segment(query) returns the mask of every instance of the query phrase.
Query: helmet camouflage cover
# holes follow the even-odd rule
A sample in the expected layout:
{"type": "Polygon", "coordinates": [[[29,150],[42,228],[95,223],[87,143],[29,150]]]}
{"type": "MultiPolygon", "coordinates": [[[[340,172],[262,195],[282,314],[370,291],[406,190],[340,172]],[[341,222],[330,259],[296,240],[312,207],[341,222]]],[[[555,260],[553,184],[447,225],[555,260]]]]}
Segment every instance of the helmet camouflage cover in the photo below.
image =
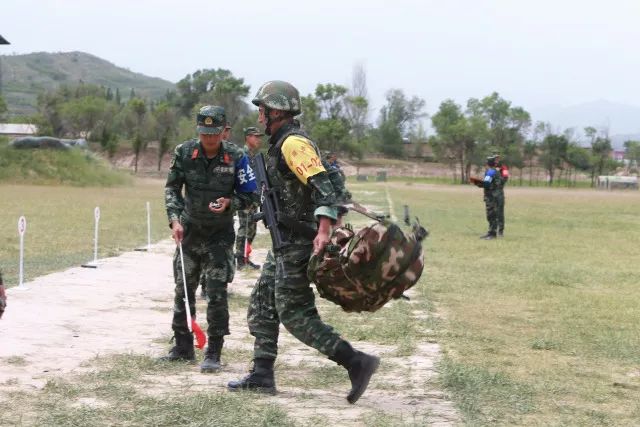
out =
{"type": "Polygon", "coordinates": [[[294,86],[287,82],[274,80],[264,83],[259,89],[252,101],[255,106],[263,105],[268,108],[291,112],[294,116],[301,113],[301,104],[299,92],[294,86]]]}

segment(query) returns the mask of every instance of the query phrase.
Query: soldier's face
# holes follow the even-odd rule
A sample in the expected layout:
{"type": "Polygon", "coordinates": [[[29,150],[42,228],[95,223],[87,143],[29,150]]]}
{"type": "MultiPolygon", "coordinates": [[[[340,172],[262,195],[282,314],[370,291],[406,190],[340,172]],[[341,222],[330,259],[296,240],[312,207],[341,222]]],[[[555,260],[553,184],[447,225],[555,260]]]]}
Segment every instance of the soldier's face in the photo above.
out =
{"type": "Polygon", "coordinates": [[[223,138],[224,132],[221,133],[216,135],[214,134],[199,134],[199,138],[201,142],[205,148],[206,149],[214,148],[219,145],[223,138]]]}
{"type": "Polygon", "coordinates": [[[248,135],[246,138],[246,143],[249,148],[254,151],[255,151],[259,149],[262,141],[260,137],[256,135],[248,135]]]}

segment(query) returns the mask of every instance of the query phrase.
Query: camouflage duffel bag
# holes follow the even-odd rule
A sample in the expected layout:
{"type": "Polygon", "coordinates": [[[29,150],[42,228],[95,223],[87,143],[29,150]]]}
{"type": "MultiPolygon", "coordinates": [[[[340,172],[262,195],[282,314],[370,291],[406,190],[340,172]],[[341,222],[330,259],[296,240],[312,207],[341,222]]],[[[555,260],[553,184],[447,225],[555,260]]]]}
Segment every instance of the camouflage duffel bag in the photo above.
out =
{"type": "Polygon", "coordinates": [[[423,251],[421,242],[427,234],[426,230],[418,224],[414,224],[412,233],[406,233],[397,225],[385,220],[373,224],[354,233],[350,226],[340,227],[333,231],[330,242],[321,255],[311,257],[308,269],[308,278],[315,283],[320,296],[340,305],[346,312],[376,311],[390,300],[399,298],[420,279],[424,266],[423,251]]]}

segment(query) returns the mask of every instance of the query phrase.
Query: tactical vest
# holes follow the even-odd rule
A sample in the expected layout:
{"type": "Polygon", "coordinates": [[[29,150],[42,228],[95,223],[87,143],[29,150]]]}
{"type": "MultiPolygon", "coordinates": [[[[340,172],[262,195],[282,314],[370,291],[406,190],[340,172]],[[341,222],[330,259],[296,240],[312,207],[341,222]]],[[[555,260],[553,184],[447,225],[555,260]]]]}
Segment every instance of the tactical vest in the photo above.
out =
{"type": "Polygon", "coordinates": [[[268,151],[268,156],[266,161],[267,173],[271,185],[277,192],[281,210],[281,214],[300,222],[309,223],[314,227],[316,222],[314,212],[318,206],[313,202],[311,195],[311,188],[301,182],[289,168],[283,158],[281,148],[286,138],[292,135],[298,135],[308,139],[311,143],[315,151],[319,155],[317,147],[301,129],[297,126],[291,124],[284,126],[273,135],[270,142],[273,141],[268,151]]]}
{"type": "Polygon", "coordinates": [[[198,140],[191,140],[184,143],[182,149],[182,164],[185,177],[185,206],[183,214],[186,221],[203,226],[233,226],[233,212],[228,210],[220,214],[213,214],[209,209],[209,204],[221,197],[231,198],[234,193],[235,177],[236,173],[235,162],[239,154],[238,150],[234,150],[231,145],[222,141],[218,155],[211,159],[207,159],[198,140]]]}

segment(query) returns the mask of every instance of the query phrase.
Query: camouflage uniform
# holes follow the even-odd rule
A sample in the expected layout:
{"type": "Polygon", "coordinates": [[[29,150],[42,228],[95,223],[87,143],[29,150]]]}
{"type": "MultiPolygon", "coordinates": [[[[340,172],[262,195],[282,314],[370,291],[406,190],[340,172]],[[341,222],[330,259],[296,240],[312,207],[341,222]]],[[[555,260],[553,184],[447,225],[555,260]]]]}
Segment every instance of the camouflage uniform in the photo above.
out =
{"type": "MultiPolygon", "coordinates": [[[[333,356],[337,346],[342,340],[332,327],[322,322],[315,306],[315,297],[307,276],[308,262],[313,249],[313,241],[292,231],[286,231],[292,244],[278,251],[272,251],[263,267],[263,272],[254,289],[248,315],[250,333],[256,338],[254,346],[254,356],[264,358],[276,358],[279,323],[282,322],[286,329],[301,341],[328,356],[333,356]]],[[[312,228],[317,229],[315,216],[320,214],[337,220],[336,194],[328,173],[322,173],[315,176],[314,186],[304,186],[288,169],[287,165],[282,162],[280,147],[290,135],[304,135],[298,126],[291,124],[283,127],[271,137],[267,165],[269,178],[273,186],[281,188],[281,206],[285,214],[312,228]]]]}
{"type": "MultiPolygon", "coordinates": [[[[201,273],[205,274],[208,298],[207,317],[209,337],[221,337],[229,334],[227,294],[227,283],[233,280],[234,273],[233,244],[235,235],[233,227],[233,212],[252,202],[250,195],[255,188],[255,178],[246,174],[248,159],[235,145],[222,141],[217,156],[208,160],[199,140],[193,139],[177,146],[172,160],[165,189],[165,201],[169,222],[177,220],[184,226],[183,242],[184,265],[191,315],[195,315],[195,293],[201,273]],[[219,214],[209,211],[209,204],[220,197],[231,198],[231,208],[219,214]],[[247,183],[252,183],[253,187],[247,187],[247,183]],[[181,195],[185,186],[185,197],[181,195]]],[[[190,335],[186,319],[180,252],[176,250],[173,261],[175,285],[174,313],[172,327],[176,337],[190,335]]],[[[204,133],[200,126],[199,133],[204,133]]]]}
{"type": "MultiPolygon", "coordinates": [[[[257,224],[253,217],[253,216],[257,211],[258,203],[245,210],[240,210],[237,212],[239,225],[236,238],[235,247],[235,255],[240,264],[244,263],[245,247],[245,240],[250,245],[251,245],[256,235],[257,229],[257,224]]],[[[244,129],[245,137],[251,135],[262,136],[263,134],[254,127],[249,127],[244,129]]],[[[254,168],[253,159],[257,153],[253,153],[249,147],[245,145],[243,149],[245,154],[249,158],[251,167],[254,168]]]]}
{"type": "MultiPolygon", "coordinates": [[[[498,230],[498,222],[500,206],[504,207],[503,181],[499,171],[495,166],[495,157],[488,157],[487,166],[483,180],[484,196],[484,200],[486,208],[486,217],[489,225],[489,229],[487,233],[483,238],[495,238],[498,230]]],[[[502,216],[502,222],[504,225],[504,219],[502,216]]]]}
{"type": "MultiPolygon", "coordinates": [[[[230,390],[254,390],[275,394],[274,365],[280,323],[301,342],[316,349],[347,369],[352,388],[346,399],[354,404],[366,389],[379,364],[379,358],[355,350],[328,325],[321,320],[315,305],[315,297],[306,273],[314,243],[310,234],[315,234],[321,217],[336,221],[339,213],[334,179],[322,164],[317,146],[300,130],[298,122],[291,117],[301,113],[299,92],[291,84],[281,81],[271,81],[262,85],[252,102],[260,108],[259,117],[271,139],[266,164],[268,179],[278,198],[278,228],[287,244],[271,251],[252,294],[248,315],[250,333],[255,337],[253,370],[244,379],[227,383],[230,390]],[[271,109],[285,113],[271,115],[271,109]],[[275,126],[273,121],[279,118],[282,122],[275,126]],[[309,229],[312,233],[304,233],[301,228],[309,229]]],[[[343,183],[337,170],[334,176],[343,183]]],[[[340,189],[341,195],[347,192],[340,189]]]]}
{"type": "Polygon", "coordinates": [[[497,202],[497,228],[498,236],[502,236],[504,232],[505,225],[504,208],[505,204],[504,187],[508,181],[509,177],[509,171],[508,167],[501,162],[498,156],[497,161],[497,167],[499,174],[501,178],[501,182],[498,188],[499,192],[496,200],[497,202]]]}

